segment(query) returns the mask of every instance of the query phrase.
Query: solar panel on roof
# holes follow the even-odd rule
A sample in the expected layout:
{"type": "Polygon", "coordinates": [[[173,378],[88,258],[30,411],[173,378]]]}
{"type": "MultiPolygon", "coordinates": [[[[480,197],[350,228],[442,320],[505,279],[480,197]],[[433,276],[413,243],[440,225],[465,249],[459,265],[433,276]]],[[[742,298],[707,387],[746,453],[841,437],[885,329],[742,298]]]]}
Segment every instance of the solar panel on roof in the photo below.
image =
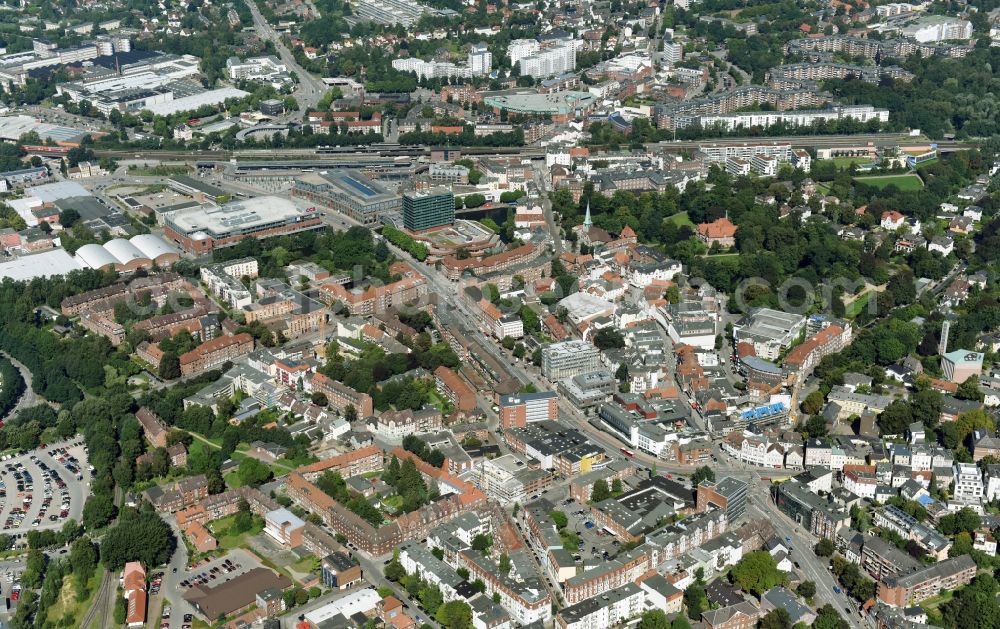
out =
{"type": "Polygon", "coordinates": [[[374,196],[378,194],[375,190],[359,181],[349,176],[344,176],[340,179],[365,196],[374,196]]]}

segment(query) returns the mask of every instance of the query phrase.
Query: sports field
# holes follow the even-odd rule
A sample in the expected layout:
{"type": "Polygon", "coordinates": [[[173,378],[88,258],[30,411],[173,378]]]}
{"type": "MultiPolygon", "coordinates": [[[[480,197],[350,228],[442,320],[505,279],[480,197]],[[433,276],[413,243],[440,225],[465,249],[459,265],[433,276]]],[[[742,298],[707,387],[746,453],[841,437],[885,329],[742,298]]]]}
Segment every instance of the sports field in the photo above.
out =
{"type": "Polygon", "coordinates": [[[919,190],[923,187],[923,183],[919,176],[914,174],[905,174],[901,175],[876,176],[864,177],[854,177],[856,182],[878,188],[884,188],[890,185],[894,185],[903,191],[914,191],[919,190]]]}

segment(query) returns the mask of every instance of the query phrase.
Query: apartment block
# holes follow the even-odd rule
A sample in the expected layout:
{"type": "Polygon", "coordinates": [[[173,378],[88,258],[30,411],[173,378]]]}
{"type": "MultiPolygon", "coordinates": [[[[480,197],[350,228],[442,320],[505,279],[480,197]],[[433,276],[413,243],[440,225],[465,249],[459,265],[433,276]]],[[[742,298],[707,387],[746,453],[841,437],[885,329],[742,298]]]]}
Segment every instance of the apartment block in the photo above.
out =
{"type": "Polygon", "coordinates": [[[207,286],[211,292],[231,308],[236,309],[249,305],[252,301],[251,291],[241,281],[243,277],[254,279],[258,277],[258,263],[256,259],[248,257],[202,267],[200,271],[201,279],[207,286]]]}
{"type": "Polygon", "coordinates": [[[436,384],[439,390],[443,392],[456,409],[463,412],[471,412],[477,407],[476,393],[468,383],[456,372],[444,366],[439,366],[434,372],[436,384]]]}
{"type": "Polygon", "coordinates": [[[878,599],[885,603],[894,607],[909,607],[915,605],[944,591],[952,591],[971,582],[976,574],[976,565],[971,556],[966,554],[944,560],[924,567],[913,573],[890,578],[878,585],[878,599]]]}
{"type": "Polygon", "coordinates": [[[304,381],[304,389],[308,392],[322,392],[327,398],[329,405],[342,413],[349,406],[353,406],[357,412],[359,417],[368,417],[374,414],[373,399],[366,393],[357,391],[320,373],[312,373],[304,381]]]}
{"type": "Polygon", "coordinates": [[[372,285],[365,289],[357,288],[348,289],[338,283],[326,283],[319,287],[320,296],[327,303],[340,302],[351,315],[367,316],[384,312],[391,307],[414,303],[428,295],[428,281],[414,272],[394,283],[378,286],[372,285]]]}
{"type": "Polygon", "coordinates": [[[155,447],[166,447],[167,427],[160,417],[150,409],[144,406],[134,413],[143,430],[145,437],[150,444],[155,447]]]}
{"type": "Polygon", "coordinates": [[[560,610],[555,619],[555,627],[562,629],[602,629],[618,625],[638,616],[643,612],[645,597],[643,590],[634,583],[628,583],[619,588],[560,610]]]}
{"type": "Polygon", "coordinates": [[[180,368],[182,376],[187,376],[218,367],[241,356],[248,354],[253,351],[254,345],[253,337],[245,332],[232,336],[219,337],[203,343],[194,349],[180,356],[180,368]]]}

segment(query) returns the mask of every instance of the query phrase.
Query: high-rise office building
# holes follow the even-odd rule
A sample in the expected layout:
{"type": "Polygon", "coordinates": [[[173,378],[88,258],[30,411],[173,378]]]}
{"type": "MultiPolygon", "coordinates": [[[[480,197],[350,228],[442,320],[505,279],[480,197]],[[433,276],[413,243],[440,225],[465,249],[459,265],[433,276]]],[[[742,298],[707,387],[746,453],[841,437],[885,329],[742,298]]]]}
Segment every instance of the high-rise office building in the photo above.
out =
{"type": "Polygon", "coordinates": [[[669,41],[664,43],[663,52],[663,59],[672,65],[676,64],[683,60],[683,47],[680,43],[669,41]]]}
{"type": "Polygon", "coordinates": [[[471,46],[468,56],[468,67],[472,76],[484,76],[490,74],[492,67],[492,55],[485,43],[481,42],[471,46]]]}
{"type": "Polygon", "coordinates": [[[542,375],[551,381],[560,380],[596,370],[600,367],[600,354],[597,348],[589,342],[577,340],[572,340],[550,344],[542,348],[542,363],[541,367],[542,375]]]}
{"type": "Polygon", "coordinates": [[[411,231],[420,231],[453,224],[455,220],[455,202],[453,193],[445,188],[435,188],[427,191],[416,191],[404,193],[403,198],[403,218],[405,228],[411,231]]]}

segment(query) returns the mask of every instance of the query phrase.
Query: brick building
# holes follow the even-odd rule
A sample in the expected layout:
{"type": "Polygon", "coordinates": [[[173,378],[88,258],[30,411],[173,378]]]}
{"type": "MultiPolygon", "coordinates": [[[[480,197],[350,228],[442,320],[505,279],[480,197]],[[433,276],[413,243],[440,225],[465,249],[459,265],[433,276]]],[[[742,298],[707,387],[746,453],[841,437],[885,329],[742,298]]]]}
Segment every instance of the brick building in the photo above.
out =
{"type": "Polygon", "coordinates": [[[182,376],[187,376],[218,367],[226,362],[247,354],[253,351],[254,345],[254,339],[250,334],[241,333],[233,336],[225,336],[207,341],[194,349],[180,356],[180,368],[182,376]]]}
{"type": "Polygon", "coordinates": [[[465,380],[452,370],[444,366],[440,366],[434,371],[436,386],[443,392],[459,411],[470,412],[476,408],[477,404],[475,391],[467,384],[465,380]]]}
{"type": "Polygon", "coordinates": [[[143,430],[145,437],[150,444],[155,447],[166,447],[167,428],[164,422],[149,408],[144,406],[139,409],[135,414],[136,418],[143,430]]]}

